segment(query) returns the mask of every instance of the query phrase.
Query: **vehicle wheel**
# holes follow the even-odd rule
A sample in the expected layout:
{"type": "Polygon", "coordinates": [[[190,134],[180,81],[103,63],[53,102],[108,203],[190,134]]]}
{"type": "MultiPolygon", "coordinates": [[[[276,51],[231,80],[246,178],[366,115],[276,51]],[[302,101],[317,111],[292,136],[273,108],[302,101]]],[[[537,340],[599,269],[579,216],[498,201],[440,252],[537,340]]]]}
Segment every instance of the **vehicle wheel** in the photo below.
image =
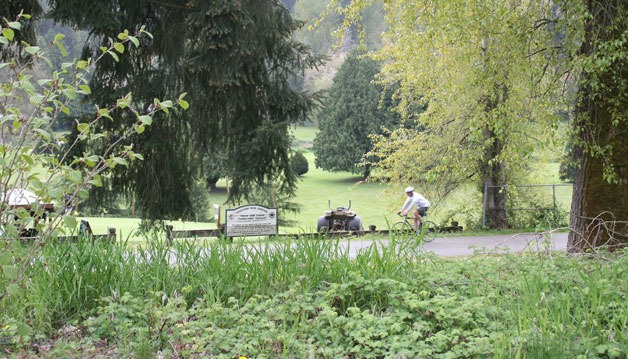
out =
{"type": "Polygon", "coordinates": [[[348,228],[351,231],[363,231],[363,228],[361,218],[356,216],[357,217],[355,217],[349,221],[348,228]]]}
{"type": "Polygon", "coordinates": [[[438,228],[434,222],[430,221],[424,221],[421,227],[421,233],[420,233],[423,239],[423,242],[429,242],[433,241],[438,233],[438,228]]]}
{"type": "Polygon", "coordinates": [[[322,216],[323,217],[319,217],[317,225],[317,232],[321,233],[326,232],[329,230],[329,220],[322,216]]]}
{"type": "Polygon", "coordinates": [[[395,238],[406,238],[413,237],[415,234],[413,227],[407,222],[403,221],[399,221],[394,224],[391,228],[391,232],[395,238]]]}

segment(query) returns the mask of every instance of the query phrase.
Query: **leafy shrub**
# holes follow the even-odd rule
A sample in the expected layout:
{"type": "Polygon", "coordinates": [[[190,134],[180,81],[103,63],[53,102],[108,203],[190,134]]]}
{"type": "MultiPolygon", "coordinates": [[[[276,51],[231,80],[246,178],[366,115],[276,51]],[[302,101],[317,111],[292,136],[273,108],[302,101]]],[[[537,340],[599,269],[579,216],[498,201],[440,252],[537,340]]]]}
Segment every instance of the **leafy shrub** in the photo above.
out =
{"type": "Polygon", "coordinates": [[[292,154],[291,161],[291,165],[293,172],[299,176],[301,176],[305,174],[309,171],[309,165],[307,160],[301,151],[294,151],[292,154]]]}
{"type": "MultiPolygon", "coordinates": [[[[94,267],[95,263],[118,259],[108,258],[99,248],[93,249],[100,257],[90,264],[84,261],[95,257],[77,258],[74,254],[84,252],[80,247],[54,247],[56,238],[75,231],[79,225],[72,213],[66,213],[66,203],[86,198],[88,189],[102,185],[107,172],[117,166],[127,166],[134,160],[142,159],[142,155],[135,152],[129,138],[141,134],[152,122],[152,115],[159,111],[166,112],[175,107],[188,108],[183,94],[177,101],[153,100],[148,114],[135,110],[146,106],[135,103],[130,92],[106,107],[97,107],[89,119],[74,118],[72,131],[77,135],[75,141],[68,141],[67,133],[55,133],[53,129],[60,119],[71,115],[72,105],[91,93],[88,83],[95,64],[106,56],[116,60],[130,48],[139,46],[139,37],[147,34],[142,26],[135,35],[125,30],[114,39],[108,39],[110,46],[100,48],[101,53],[95,58],[67,61],[51,71],[48,78],[37,71],[39,66],[49,63],[46,49],[20,41],[17,34],[30,17],[19,13],[12,22],[4,18],[0,22],[0,51],[14,50],[19,53],[6,61],[3,55],[0,65],[0,127],[2,131],[2,160],[0,164],[0,191],[4,194],[13,189],[27,189],[35,194],[27,210],[19,205],[3,206],[0,210],[2,229],[0,240],[0,264],[2,271],[0,286],[0,307],[6,315],[29,315],[19,326],[4,328],[20,335],[32,331],[38,333],[49,331],[55,326],[89,307],[85,303],[101,297],[109,287],[101,282],[113,278],[109,274],[98,280],[94,276],[114,269],[106,264],[102,267],[94,267]],[[98,122],[114,120],[115,115],[122,112],[129,112],[131,120],[116,142],[101,151],[89,151],[90,145],[97,143],[108,134],[97,131],[98,122]],[[34,242],[19,248],[23,233],[28,233],[34,242]],[[43,252],[52,248],[59,250],[51,259],[43,252]],[[63,263],[54,260],[74,258],[76,260],[63,263]],[[53,271],[52,267],[67,277],[59,279],[59,273],[53,271]],[[53,204],[53,210],[41,203],[53,204]]],[[[64,35],[58,34],[48,45],[65,57],[64,35]]]]}

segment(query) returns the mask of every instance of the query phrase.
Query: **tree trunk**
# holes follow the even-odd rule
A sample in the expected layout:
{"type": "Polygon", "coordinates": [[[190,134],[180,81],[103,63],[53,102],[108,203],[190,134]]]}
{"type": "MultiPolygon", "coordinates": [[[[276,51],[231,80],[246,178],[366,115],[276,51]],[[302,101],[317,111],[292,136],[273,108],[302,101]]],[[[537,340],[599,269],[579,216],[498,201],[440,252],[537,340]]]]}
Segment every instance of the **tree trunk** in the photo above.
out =
{"type": "Polygon", "coordinates": [[[508,228],[509,224],[506,214],[506,199],[507,195],[505,186],[506,182],[506,178],[504,164],[499,161],[495,161],[495,157],[501,150],[502,144],[489,129],[484,129],[484,139],[493,143],[487,147],[483,163],[483,179],[486,185],[485,197],[485,209],[489,227],[499,229],[508,228]]]}
{"type": "MultiPolygon", "coordinates": [[[[506,203],[507,195],[506,188],[507,180],[505,163],[498,159],[502,152],[504,147],[504,142],[488,124],[483,128],[484,150],[481,167],[483,180],[486,185],[485,202],[485,209],[489,228],[502,229],[509,228],[506,210],[506,203]]],[[[489,114],[508,98],[508,90],[506,86],[495,86],[494,93],[484,98],[486,114],[489,114]]]]}
{"type": "MultiPolygon", "coordinates": [[[[625,86],[628,75],[628,61],[625,57],[611,67],[611,70],[583,73],[583,79],[576,111],[577,119],[574,123],[579,134],[580,144],[574,149],[575,162],[581,164],[576,170],[573,192],[568,243],[568,252],[579,252],[602,246],[608,246],[611,250],[628,245],[628,126],[625,110],[628,106],[626,99],[625,86]],[[608,173],[610,165],[617,175],[612,182],[604,177],[605,169],[608,173]],[[596,155],[595,149],[608,149],[604,155],[596,155]]],[[[626,6],[616,1],[589,1],[589,10],[593,17],[586,29],[585,40],[582,47],[583,55],[590,56],[595,53],[595,42],[619,39],[627,26],[618,26],[609,31],[609,24],[625,21],[626,6]]]]}
{"type": "Polygon", "coordinates": [[[612,248],[628,244],[628,130],[626,124],[621,129],[612,125],[610,115],[601,108],[589,108],[590,115],[587,119],[594,125],[580,136],[586,141],[592,135],[589,131],[597,130],[599,145],[603,146],[608,145],[613,146],[613,151],[610,157],[619,178],[617,183],[610,183],[603,177],[604,165],[602,158],[594,158],[580,147],[574,152],[580,165],[576,170],[573,189],[568,246],[568,252],[579,252],[606,245],[612,248]]]}
{"type": "Polygon", "coordinates": [[[217,183],[220,178],[221,177],[214,176],[213,177],[209,177],[207,178],[206,187],[208,189],[211,191],[213,191],[217,190],[217,183]]]}

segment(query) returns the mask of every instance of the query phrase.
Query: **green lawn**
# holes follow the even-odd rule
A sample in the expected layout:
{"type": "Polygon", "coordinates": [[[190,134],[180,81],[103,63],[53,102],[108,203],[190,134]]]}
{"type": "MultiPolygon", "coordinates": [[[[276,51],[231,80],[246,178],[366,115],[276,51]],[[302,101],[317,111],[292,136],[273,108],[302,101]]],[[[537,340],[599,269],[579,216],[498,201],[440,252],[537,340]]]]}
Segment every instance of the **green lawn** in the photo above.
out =
{"type": "MultiPolygon", "coordinates": [[[[301,213],[288,215],[286,219],[296,222],[295,227],[280,227],[279,231],[292,233],[302,231],[312,231],[316,229],[317,220],[329,207],[348,206],[351,202],[351,209],[361,217],[364,228],[373,225],[380,229],[387,228],[387,221],[393,222],[397,220],[395,213],[400,207],[405,198],[400,188],[391,190],[386,184],[364,183],[360,177],[347,172],[331,173],[315,168],[311,146],[318,128],[301,126],[293,128],[296,146],[303,152],[309,163],[309,170],[301,179],[293,201],[301,205],[301,213]]],[[[115,227],[122,238],[132,235],[139,226],[139,219],[99,217],[88,218],[95,233],[106,233],[108,227],[115,227]]],[[[433,211],[431,219],[438,223],[445,212],[455,206],[455,202],[463,203],[469,200],[469,191],[463,190],[460,195],[455,196],[447,203],[439,203],[440,210],[433,211]]],[[[558,177],[558,163],[550,163],[537,170],[539,178],[543,178],[544,183],[553,184],[562,184],[558,177]]],[[[571,201],[571,186],[558,186],[554,188],[557,203],[564,209],[568,209],[571,201]]],[[[221,205],[222,217],[227,208],[223,205],[227,197],[226,185],[224,181],[219,181],[217,190],[209,194],[212,202],[221,205]]],[[[173,221],[171,223],[176,230],[215,228],[215,223],[173,221]]],[[[551,199],[552,187],[544,187],[541,191],[551,199]]]]}

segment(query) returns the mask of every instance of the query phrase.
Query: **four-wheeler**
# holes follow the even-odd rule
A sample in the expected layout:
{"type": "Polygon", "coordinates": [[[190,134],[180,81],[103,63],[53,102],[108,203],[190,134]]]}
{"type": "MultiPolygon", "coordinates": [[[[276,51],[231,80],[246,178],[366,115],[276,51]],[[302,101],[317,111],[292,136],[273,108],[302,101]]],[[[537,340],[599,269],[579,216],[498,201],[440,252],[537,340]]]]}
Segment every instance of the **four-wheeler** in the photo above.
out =
{"type": "Polygon", "coordinates": [[[329,210],[325,211],[324,215],[318,218],[317,229],[318,232],[327,232],[350,231],[363,231],[362,221],[360,217],[356,215],[356,212],[350,211],[351,205],[351,200],[348,207],[339,207],[332,209],[330,201],[328,201],[329,210]]]}

